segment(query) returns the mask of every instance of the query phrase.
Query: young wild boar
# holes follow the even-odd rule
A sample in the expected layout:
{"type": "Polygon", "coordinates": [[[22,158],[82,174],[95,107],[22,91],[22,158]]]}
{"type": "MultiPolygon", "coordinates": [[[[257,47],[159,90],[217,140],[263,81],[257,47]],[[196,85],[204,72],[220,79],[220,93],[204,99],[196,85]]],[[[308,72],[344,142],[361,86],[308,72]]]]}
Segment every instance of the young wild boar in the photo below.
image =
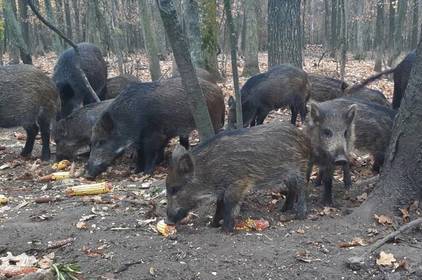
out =
{"type": "Polygon", "coordinates": [[[190,152],[178,145],[173,152],[166,180],[167,202],[167,223],[175,224],[185,217],[192,208],[196,207],[202,198],[216,197],[217,205],[211,226],[219,227],[222,218],[224,230],[230,232],[234,230],[234,209],[252,187],[263,188],[284,182],[290,190],[282,210],[291,210],[297,198],[297,216],[300,220],[305,218],[307,210],[307,183],[305,179],[311,151],[309,140],[301,131],[290,125],[277,122],[251,128],[245,128],[221,133],[195,148],[190,152]]]}
{"type": "MultiPolygon", "coordinates": [[[[95,102],[88,91],[83,82],[81,72],[75,67],[75,53],[73,48],[69,48],[61,54],[54,68],[53,79],[59,91],[62,104],[59,119],[65,117],[74,111],[87,104],[95,102]]],[[[78,45],[80,53],[80,67],[85,74],[91,86],[100,99],[104,99],[106,92],[107,66],[100,51],[95,45],[88,43],[80,43],[78,45]]]]}
{"type": "Polygon", "coordinates": [[[89,104],[74,112],[65,118],[57,122],[54,133],[54,137],[56,144],[56,162],[65,159],[73,159],[76,157],[78,150],[84,147],[89,147],[92,134],[92,128],[106,108],[112,103],[113,99],[102,101],[103,102],[89,104]]]}
{"type": "Polygon", "coordinates": [[[26,143],[21,153],[22,156],[29,156],[33,149],[35,138],[39,130],[41,131],[42,147],[41,160],[50,160],[50,149],[49,145],[50,137],[50,123],[55,117],[60,107],[60,99],[56,88],[51,79],[40,70],[30,65],[20,65],[0,66],[0,127],[8,128],[12,127],[23,126],[26,131],[27,135],[26,143]]]}
{"type": "MultiPolygon", "coordinates": [[[[187,147],[189,146],[188,137],[191,131],[195,129],[194,121],[189,106],[186,94],[183,88],[180,78],[173,78],[156,83],[143,83],[133,84],[124,90],[104,112],[94,127],[91,142],[91,151],[87,169],[89,177],[95,177],[109,166],[115,158],[122,154],[127,147],[134,146],[138,152],[138,171],[149,173],[153,172],[165,146],[171,138],[179,136],[184,140],[182,144],[187,147]]],[[[200,79],[199,81],[206,100],[215,132],[219,130],[224,124],[225,107],[223,93],[218,86],[200,79]]]]}
{"type": "MultiPolygon", "coordinates": [[[[299,113],[303,122],[306,116],[306,103],[310,96],[310,86],[307,75],[304,71],[290,65],[284,64],[274,66],[269,71],[251,77],[244,85],[241,90],[243,121],[245,127],[262,124],[269,112],[272,110],[287,106],[289,106],[292,114],[291,119],[291,124],[296,124],[297,116],[299,113]]],[[[230,119],[229,123],[235,123],[236,119],[230,119]]],[[[234,118],[235,114],[229,117],[234,118]]]]}

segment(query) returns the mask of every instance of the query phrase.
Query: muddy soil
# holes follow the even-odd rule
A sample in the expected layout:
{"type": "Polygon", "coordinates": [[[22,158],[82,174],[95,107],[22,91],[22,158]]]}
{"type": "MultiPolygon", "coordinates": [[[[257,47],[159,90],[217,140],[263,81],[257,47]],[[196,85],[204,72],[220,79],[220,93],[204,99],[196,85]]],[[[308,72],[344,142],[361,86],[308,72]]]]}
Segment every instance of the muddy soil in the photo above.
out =
{"type": "MultiPolygon", "coordinates": [[[[165,216],[165,192],[163,183],[166,167],[162,165],[152,178],[131,172],[131,158],[126,155],[96,181],[106,180],[113,184],[113,192],[98,196],[69,197],[64,194],[65,187],[87,183],[82,177],[54,182],[39,182],[38,177],[52,173],[52,162],[42,163],[37,160],[40,154],[40,139],[36,143],[32,159],[23,159],[18,155],[23,146],[22,129],[0,129],[0,193],[8,197],[9,203],[0,207],[0,257],[11,251],[14,255],[25,253],[39,257],[54,251],[56,262],[80,264],[84,279],[295,279],[422,279],[422,232],[419,228],[400,236],[395,242],[386,244],[368,258],[360,270],[354,271],[345,265],[347,258],[363,253],[368,245],[340,249],[342,243],[349,242],[358,237],[369,245],[394,230],[401,217],[397,217],[392,225],[381,225],[374,220],[371,224],[352,223],[347,215],[362,203],[374,187],[373,180],[366,184],[361,182],[372,177],[370,159],[366,157],[358,157],[353,167],[354,184],[351,190],[345,191],[341,182],[341,176],[336,175],[335,208],[324,207],[320,204],[321,188],[311,187],[310,212],[306,221],[292,220],[292,214],[282,214],[277,210],[284,201],[283,186],[271,186],[270,190],[253,190],[246,198],[239,211],[239,220],[250,218],[262,218],[269,221],[271,227],[261,232],[250,232],[240,231],[230,235],[208,226],[214,208],[213,201],[195,210],[191,220],[187,224],[179,226],[176,238],[166,239],[155,231],[155,224],[165,216]],[[405,268],[382,267],[375,263],[379,251],[393,253],[397,263],[402,261],[409,265],[405,268]],[[48,197],[51,201],[47,203],[36,203],[40,197],[48,197]],[[56,242],[66,240],[65,246],[58,246],[56,242]]],[[[83,169],[86,159],[82,156],[73,166],[77,173],[83,169]]],[[[271,119],[288,119],[288,112],[282,111],[271,114],[271,119]]],[[[230,90],[230,80],[221,87],[230,90]]]]}

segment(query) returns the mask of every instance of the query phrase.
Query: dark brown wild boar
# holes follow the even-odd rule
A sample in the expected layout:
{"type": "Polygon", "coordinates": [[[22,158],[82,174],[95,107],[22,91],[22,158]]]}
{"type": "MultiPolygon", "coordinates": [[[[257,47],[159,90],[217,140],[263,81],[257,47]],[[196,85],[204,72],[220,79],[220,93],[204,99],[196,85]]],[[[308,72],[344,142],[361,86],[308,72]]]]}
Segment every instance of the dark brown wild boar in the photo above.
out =
{"type": "Polygon", "coordinates": [[[254,127],[223,132],[189,152],[181,146],[177,146],[173,152],[166,181],[167,199],[167,223],[175,224],[185,217],[191,209],[197,206],[201,199],[212,197],[217,198],[217,208],[211,225],[218,227],[222,218],[224,220],[223,225],[224,230],[230,232],[234,230],[234,210],[248,191],[252,188],[263,188],[277,184],[284,183],[290,190],[282,210],[292,210],[297,197],[297,217],[301,219],[305,218],[307,210],[307,183],[305,179],[311,151],[309,139],[299,130],[289,124],[285,124],[277,122],[254,127]]]}
{"type": "Polygon", "coordinates": [[[134,76],[127,74],[126,75],[122,75],[114,77],[107,79],[107,92],[105,100],[106,99],[111,99],[117,97],[118,94],[122,91],[131,83],[136,82],[140,82],[140,80],[134,76]]]}
{"type": "Polygon", "coordinates": [[[21,153],[22,156],[29,156],[33,149],[35,138],[39,130],[41,131],[42,147],[41,160],[50,160],[50,149],[49,145],[50,139],[50,125],[60,108],[60,101],[57,89],[51,79],[40,70],[30,65],[22,65],[0,66],[0,127],[8,128],[12,127],[23,126],[27,133],[27,137],[25,145],[21,153]]]}

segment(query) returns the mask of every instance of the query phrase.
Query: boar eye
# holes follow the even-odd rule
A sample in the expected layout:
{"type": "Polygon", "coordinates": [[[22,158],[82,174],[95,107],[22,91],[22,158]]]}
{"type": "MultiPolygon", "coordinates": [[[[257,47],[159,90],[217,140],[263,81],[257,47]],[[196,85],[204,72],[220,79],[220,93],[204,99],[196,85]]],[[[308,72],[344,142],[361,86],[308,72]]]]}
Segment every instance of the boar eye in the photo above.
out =
{"type": "Polygon", "coordinates": [[[332,131],[328,129],[324,129],[323,132],[324,137],[329,138],[331,138],[333,134],[332,135],[332,131]]]}

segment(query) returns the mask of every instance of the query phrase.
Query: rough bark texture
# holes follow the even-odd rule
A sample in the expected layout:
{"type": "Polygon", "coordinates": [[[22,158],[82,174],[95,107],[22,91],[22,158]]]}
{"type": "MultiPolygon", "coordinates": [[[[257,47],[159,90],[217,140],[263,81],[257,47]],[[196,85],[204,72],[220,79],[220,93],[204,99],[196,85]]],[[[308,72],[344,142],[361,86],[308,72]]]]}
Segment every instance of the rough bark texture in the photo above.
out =
{"type": "Polygon", "coordinates": [[[26,47],[20,47],[20,55],[23,63],[26,64],[32,64],[31,48],[31,44],[29,32],[29,24],[28,11],[26,3],[26,0],[19,0],[19,7],[20,23],[22,32],[22,36],[25,43],[26,47]]]}
{"type": "Polygon", "coordinates": [[[218,34],[217,15],[217,7],[216,0],[198,0],[199,4],[200,17],[200,21],[202,40],[202,47],[201,45],[203,61],[204,65],[199,65],[211,73],[216,75],[216,77],[220,77],[217,64],[218,39],[217,32],[218,34]]]}
{"type": "Polygon", "coordinates": [[[184,23],[185,31],[188,37],[189,41],[192,60],[195,66],[199,66],[203,65],[202,53],[201,48],[201,35],[199,21],[199,11],[198,2],[195,0],[185,0],[184,3],[184,23]]]}
{"type": "Polygon", "coordinates": [[[372,217],[373,213],[384,213],[388,212],[397,213],[399,208],[407,207],[414,200],[422,200],[422,178],[421,174],[422,166],[422,122],[420,121],[422,118],[422,42],[418,42],[417,55],[416,62],[412,69],[411,75],[407,89],[394,124],[389,147],[383,168],[380,177],[380,181],[377,187],[364,204],[355,212],[353,216],[364,220],[372,217]]]}
{"type": "Polygon", "coordinates": [[[417,43],[418,32],[419,22],[419,5],[418,0],[414,0],[413,3],[413,10],[412,25],[411,34],[410,49],[414,49],[416,47],[417,43]]]}
{"type": "Polygon", "coordinates": [[[330,28],[331,26],[330,45],[330,55],[331,57],[335,57],[336,50],[337,46],[337,16],[338,0],[332,0],[331,3],[331,23],[330,28]]]}
{"type": "Polygon", "coordinates": [[[379,72],[382,70],[382,56],[384,49],[384,0],[377,0],[377,10],[376,25],[375,40],[374,45],[376,48],[376,59],[374,69],[374,71],[379,72]]]}
{"type": "Polygon", "coordinates": [[[283,1],[275,0],[269,0],[268,5],[268,59],[269,67],[278,64],[288,63],[300,68],[302,68],[301,27],[301,17],[300,19],[301,4],[301,0],[287,0],[283,1]]]}
{"type": "Polygon", "coordinates": [[[243,126],[242,108],[241,95],[239,89],[238,69],[237,66],[237,50],[236,37],[234,25],[231,8],[231,0],[224,0],[224,4],[228,27],[229,27],[230,38],[231,52],[231,58],[232,66],[233,80],[236,102],[236,128],[242,128],[243,126]]]}
{"type": "Polygon", "coordinates": [[[160,63],[158,55],[158,51],[156,39],[152,31],[153,24],[152,26],[151,12],[149,8],[152,3],[147,0],[139,0],[139,6],[141,13],[142,25],[143,33],[144,37],[145,47],[147,51],[149,60],[149,68],[152,81],[157,80],[161,77],[160,63]]]}
{"type": "MultiPolygon", "coordinates": [[[[53,15],[52,7],[51,5],[51,1],[49,0],[44,0],[44,4],[46,11],[47,18],[49,22],[50,22],[54,25],[56,25],[56,21],[53,15]]],[[[58,54],[60,53],[62,49],[59,37],[55,34],[52,35],[53,44],[53,48],[57,55],[58,54]]]]}
{"type": "Polygon", "coordinates": [[[175,60],[182,79],[182,83],[189,98],[189,103],[195,123],[199,133],[200,139],[203,141],[213,136],[214,132],[211,122],[210,116],[206,105],[202,91],[199,85],[191,59],[188,45],[185,34],[182,31],[181,25],[178,21],[176,10],[172,0],[161,0],[158,2],[162,20],[171,45],[172,47],[175,60]]]}
{"type": "Polygon", "coordinates": [[[347,51],[347,33],[346,35],[347,25],[346,20],[345,1],[343,0],[339,0],[339,4],[341,21],[340,43],[340,50],[341,48],[340,55],[340,77],[343,82],[344,80],[345,74],[345,70],[347,59],[347,55],[346,57],[347,51]]]}
{"type": "Polygon", "coordinates": [[[242,75],[245,76],[251,76],[255,74],[259,73],[258,52],[258,33],[257,8],[257,1],[253,0],[245,0],[245,13],[244,11],[245,24],[244,29],[245,27],[245,50],[244,54],[245,58],[245,62],[244,69],[242,75]]]}

